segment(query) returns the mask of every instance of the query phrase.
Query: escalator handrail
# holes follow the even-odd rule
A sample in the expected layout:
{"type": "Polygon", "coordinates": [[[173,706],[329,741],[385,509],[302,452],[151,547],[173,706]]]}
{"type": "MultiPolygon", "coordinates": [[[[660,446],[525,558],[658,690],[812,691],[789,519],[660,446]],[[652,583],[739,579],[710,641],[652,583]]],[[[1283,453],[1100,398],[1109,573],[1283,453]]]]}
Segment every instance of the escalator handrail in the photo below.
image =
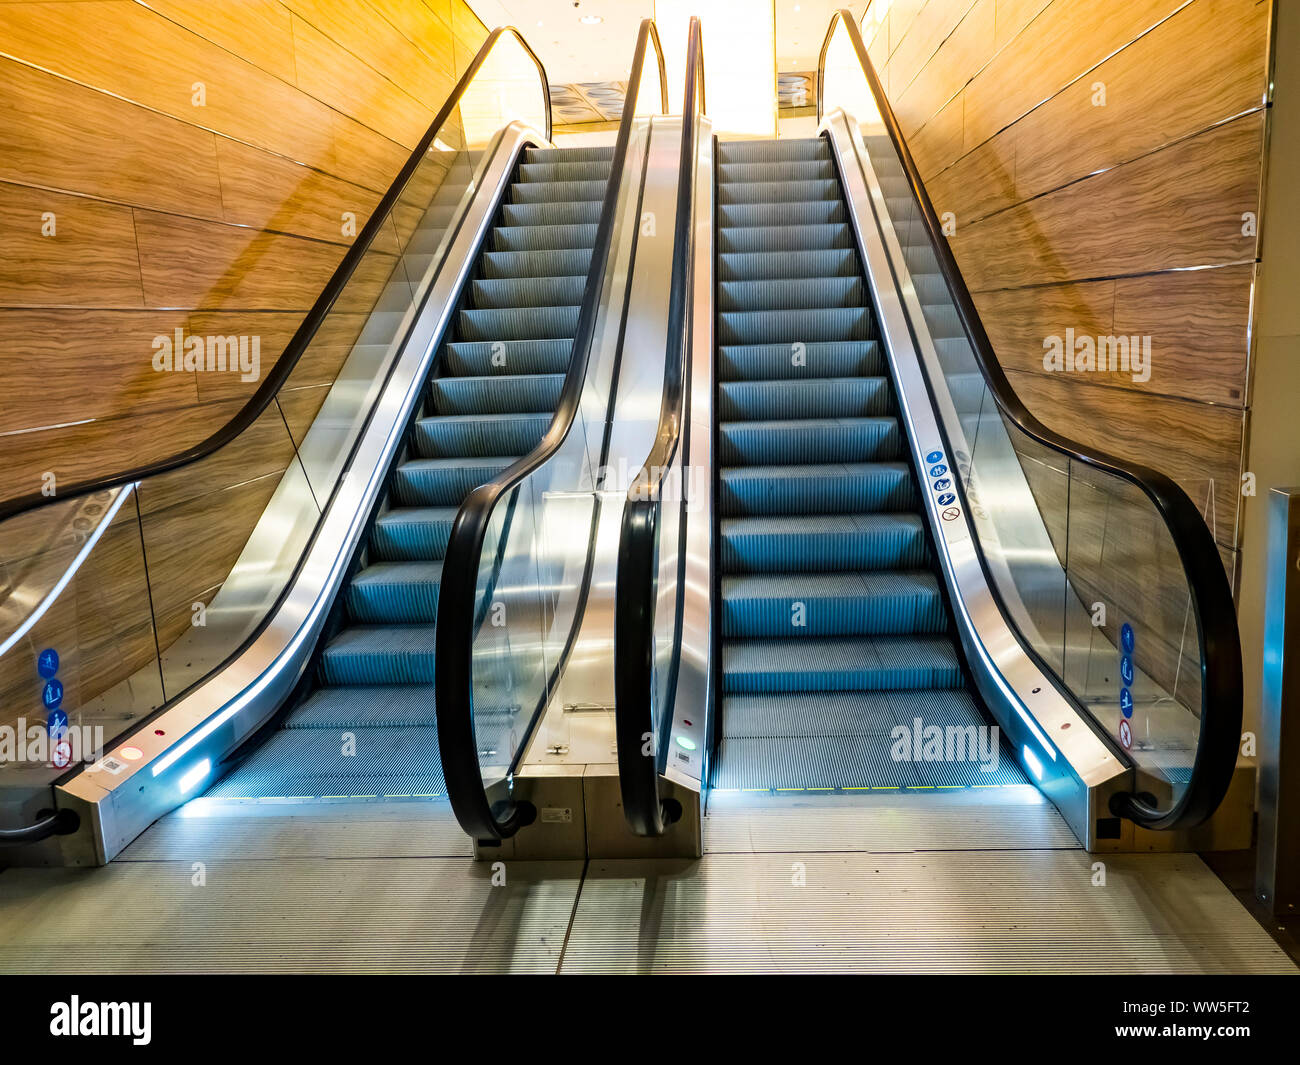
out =
{"type": "Polygon", "coordinates": [[[817,91],[818,120],[822,120],[826,55],[838,24],[844,26],[920,210],[922,222],[987,387],[1002,415],[1033,441],[1074,461],[1137,487],[1152,503],[1167,527],[1180,558],[1196,615],[1201,667],[1200,729],[1191,777],[1178,800],[1168,810],[1160,810],[1146,796],[1120,792],[1111,799],[1111,813],[1128,818],[1146,829],[1163,830],[1192,827],[1208,819],[1225,795],[1235,770],[1241,730],[1243,696],[1240,639],[1232,593],[1214,537],[1189,496],[1168,476],[1154,469],[1089,448],[1048,428],[1024,406],[1002,368],[943,231],[920,174],[874,68],[851,12],[840,8],[832,15],[819,57],[817,91]]]}
{"type": "MultiPolygon", "coordinates": [[[[474,489],[459,507],[444,555],[435,638],[435,682],[438,735],[447,795],[460,826],[475,840],[507,839],[532,819],[528,804],[511,799],[491,804],[482,780],[473,719],[473,653],[478,575],[487,531],[497,506],[560,449],[574,426],[586,378],[614,234],[618,196],[636,111],[647,47],[653,45],[657,58],[662,113],[669,109],[663,53],[654,21],[646,18],[640,24],[608,182],[603,201],[567,373],[555,415],[537,447],[492,480],[474,489]]],[[[521,750],[545,705],[545,693],[540,707],[535,707],[521,743],[521,750]]],[[[574,615],[575,632],[582,615],[582,601],[574,615]]],[[[555,671],[562,670],[571,637],[555,671]]],[[[584,579],[579,599],[584,601],[589,581],[584,579]]]]}
{"type": "Polygon", "coordinates": [[[549,87],[544,65],[514,26],[503,26],[493,29],[373,211],[268,374],[238,412],[207,438],[173,455],[120,472],[80,482],[51,496],[37,492],[0,502],[0,523],[44,506],[138,482],[201,461],[239,436],[260,417],[283,387],[368,251],[407,185],[501,36],[512,34],[538,70],[545,107],[547,140],[552,136],[552,114],[549,87]]]}
{"type": "Polygon", "coordinates": [[[654,720],[655,610],[658,580],[658,533],[664,484],[690,421],[691,345],[687,338],[687,297],[689,289],[698,126],[697,116],[706,113],[701,23],[697,16],[689,21],[682,135],[668,313],[666,369],[659,422],[652,450],[628,490],[622,517],[616,575],[615,638],[615,717],[620,786],[626,820],[636,835],[660,837],[678,812],[666,807],[659,788],[659,766],[663,749],[662,725],[671,715],[671,703],[679,659],[685,550],[679,542],[672,662],[665,690],[669,693],[670,705],[660,708],[660,730],[656,730],[654,720]],[[651,756],[643,755],[649,737],[651,756]]]}

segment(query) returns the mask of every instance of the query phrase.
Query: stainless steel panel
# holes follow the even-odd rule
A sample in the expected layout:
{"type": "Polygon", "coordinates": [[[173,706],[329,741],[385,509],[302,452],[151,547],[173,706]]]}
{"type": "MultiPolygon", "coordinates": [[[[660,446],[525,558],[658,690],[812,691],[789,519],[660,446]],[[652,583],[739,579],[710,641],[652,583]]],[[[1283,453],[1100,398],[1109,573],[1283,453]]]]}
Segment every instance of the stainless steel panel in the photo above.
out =
{"type": "Polygon", "coordinates": [[[1300,904],[1300,487],[1273,488],[1268,495],[1268,572],[1270,576],[1265,608],[1263,709],[1259,740],[1259,799],[1256,895],[1277,914],[1292,914],[1300,904]]]}

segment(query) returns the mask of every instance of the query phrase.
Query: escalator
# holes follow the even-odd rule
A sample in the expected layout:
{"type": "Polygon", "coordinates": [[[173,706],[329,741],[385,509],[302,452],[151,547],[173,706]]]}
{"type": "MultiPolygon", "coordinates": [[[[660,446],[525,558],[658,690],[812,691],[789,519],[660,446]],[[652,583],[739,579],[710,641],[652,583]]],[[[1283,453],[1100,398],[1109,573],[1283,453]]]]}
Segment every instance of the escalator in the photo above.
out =
{"type": "Polygon", "coordinates": [[[719,481],[718,518],[722,639],[721,737],[711,786],[723,790],[852,790],[984,785],[1024,779],[1008,758],[999,774],[981,771],[977,762],[901,761],[882,757],[882,738],[919,720],[961,729],[988,725],[965,676],[939,580],[887,364],[826,139],[728,142],[719,146],[717,296],[719,481]]]}
{"type": "MultiPolygon", "coordinates": [[[[626,825],[670,856],[701,853],[676,827],[681,807],[739,818],[723,837],[733,842],[771,831],[795,849],[833,809],[870,811],[923,835],[966,803],[1017,802],[1010,789],[1036,788],[1088,851],[1151,850],[1190,846],[1228,793],[1235,774],[1242,708],[1240,644],[1229,585],[1207,524],[1183,491],[1162,473],[1064,439],[1039,422],[1014,395],[851,15],[834,13],[819,58],[816,138],[724,141],[717,146],[715,231],[698,231],[682,258],[714,283],[695,287],[662,397],[659,444],[628,501],[620,548],[616,655],[619,772],[626,825]],[[713,483],[691,500],[663,491],[674,476],[691,467],[714,471],[713,483]],[[800,829],[760,828],[755,816],[794,811],[800,829]]],[[[705,78],[696,22],[687,80],[705,78]]]]}
{"type": "Polygon", "coordinates": [[[434,636],[443,559],[458,509],[471,490],[496,477],[538,445],[552,421],[571,359],[573,340],[613,154],[613,148],[527,149],[439,354],[420,409],[407,431],[405,448],[389,472],[388,489],[323,638],[310,693],[283,716],[276,731],[206,793],[213,799],[269,797],[392,798],[435,797],[445,794],[435,711],[434,636]],[[352,734],[355,743],[340,745],[340,733],[352,734]]]}
{"type": "MultiPolygon", "coordinates": [[[[109,863],[161,817],[154,839],[170,839],[171,812],[199,797],[207,825],[233,818],[226,836],[250,847],[268,823],[256,808],[311,818],[352,799],[352,812],[402,801],[456,844],[452,814],[485,802],[499,764],[507,786],[535,731],[583,617],[591,562],[596,524],[580,522],[549,557],[541,528],[573,502],[595,506],[596,466],[640,461],[611,430],[632,278],[651,269],[635,260],[639,206],[671,197],[671,175],[652,176],[651,122],[668,111],[662,52],[651,20],[639,30],[615,146],[558,148],[551,141],[550,95],[543,65],[513,27],[492,31],[266,379],[232,421],[184,453],[99,483],[70,486],[59,499],[19,499],[0,512],[7,573],[23,575],[0,605],[0,678],[11,713],[49,661],[59,675],[43,678],[51,740],[99,736],[61,761],[0,773],[0,839],[7,863],[89,865],[109,863]],[[175,547],[202,543],[215,529],[234,549],[214,591],[205,580],[175,547]],[[257,512],[231,510],[229,487],[255,475],[266,485],[257,512]],[[472,690],[457,690],[461,665],[442,643],[495,641],[471,656],[472,690]],[[297,371],[332,365],[333,385],[308,393],[297,371]],[[86,602],[93,602],[93,644],[86,636],[86,602]]],[[[347,851],[351,827],[334,843],[347,851]]]]}

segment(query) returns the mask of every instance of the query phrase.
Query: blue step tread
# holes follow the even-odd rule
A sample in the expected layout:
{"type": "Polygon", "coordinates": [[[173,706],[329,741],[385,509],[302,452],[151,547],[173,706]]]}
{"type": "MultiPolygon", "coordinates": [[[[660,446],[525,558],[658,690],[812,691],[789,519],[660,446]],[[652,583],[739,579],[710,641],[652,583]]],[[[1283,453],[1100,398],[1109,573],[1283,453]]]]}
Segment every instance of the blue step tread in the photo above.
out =
{"type": "Polygon", "coordinates": [[[320,667],[323,681],[329,685],[367,686],[385,685],[432,684],[434,680],[435,625],[360,625],[344,629],[329,642],[322,654],[320,667]]]}
{"type": "Polygon", "coordinates": [[[912,509],[918,504],[918,498],[910,467],[903,462],[875,462],[856,464],[822,465],[760,466],[724,468],[720,476],[720,509],[723,516],[834,513],[839,514],[912,509]]]}
{"type": "Polygon", "coordinates": [[[946,617],[935,576],[923,571],[854,572],[841,571],[828,573],[755,574],[723,576],[721,614],[724,638],[785,637],[800,639],[829,636],[937,633],[945,629],[946,617]]]}
{"type": "Polygon", "coordinates": [[[371,536],[370,547],[373,557],[389,561],[412,560],[434,560],[443,558],[458,508],[454,506],[438,507],[394,507],[377,517],[371,536]]]}
{"type": "Polygon", "coordinates": [[[835,515],[826,514],[722,518],[720,525],[720,563],[723,573],[742,573],[917,568],[925,564],[928,553],[924,522],[917,513],[880,513],[835,515]]]}
{"type": "Polygon", "coordinates": [[[384,561],[372,563],[353,576],[348,588],[348,610],[353,620],[365,624],[414,624],[435,622],[442,571],[442,561],[384,561]]]}
{"type": "Polygon", "coordinates": [[[793,638],[731,639],[725,642],[723,652],[723,693],[886,690],[897,688],[957,688],[963,684],[959,660],[951,641],[945,636],[915,635],[793,638]]]}

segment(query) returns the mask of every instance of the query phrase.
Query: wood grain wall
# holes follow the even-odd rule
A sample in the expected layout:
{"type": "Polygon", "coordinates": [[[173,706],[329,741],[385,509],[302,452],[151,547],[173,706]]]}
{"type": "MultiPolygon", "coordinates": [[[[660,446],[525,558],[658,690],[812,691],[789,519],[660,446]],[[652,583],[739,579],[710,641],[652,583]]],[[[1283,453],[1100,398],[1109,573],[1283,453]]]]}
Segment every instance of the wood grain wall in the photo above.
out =
{"type": "Polygon", "coordinates": [[[950,242],[1009,377],[1026,404],[1048,425],[1084,443],[1148,462],[1175,478],[1206,515],[1231,572],[1237,568],[1243,451],[1250,411],[1250,314],[1257,263],[1271,6],[1268,0],[892,0],[868,46],[939,213],[952,212],[957,229],[950,242]],[[1059,373],[1043,369],[1044,340],[1070,329],[1080,336],[1140,335],[1152,337],[1151,379],[1140,383],[1125,373],[1059,373]]]}
{"type": "MultiPolygon", "coordinates": [[[[260,335],[262,374],[267,372],[351,242],[342,214],[352,212],[359,230],[487,34],[462,0],[63,0],[0,3],[0,454],[0,499],[37,491],[47,471],[62,485],[164,456],[203,438],[257,386],[231,374],[154,372],[152,338],[180,327],[192,334],[260,335]],[[42,222],[53,213],[56,234],[44,235],[42,222]],[[195,105],[196,83],[202,83],[204,105],[195,105]]],[[[307,390],[298,406],[314,410],[338,365],[326,359],[292,382],[307,390]]]]}
{"type": "MultiPolygon", "coordinates": [[[[166,456],[203,439],[233,415],[258,384],[228,372],[156,372],[153,365],[155,335],[260,336],[262,376],[268,371],[488,33],[461,0],[68,0],[0,3],[0,499],[32,493],[51,472],[60,487],[166,456]],[[344,233],[344,212],[356,215],[354,228],[344,233]]],[[[240,440],[199,465],[149,482],[121,512],[90,560],[24,643],[0,662],[0,719],[40,717],[33,656],[47,644],[65,654],[66,706],[76,724],[106,724],[110,735],[163,698],[157,683],[106,719],[94,696],[146,666],[189,626],[194,602],[208,602],[221,586],[278,481],[316,411],[394,263],[399,232],[367,258],[278,400],[240,440]]],[[[0,547],[0,621],[16,623],[28,597],[10,592],[49,586],[81,542],[66,507],[58,505],[6,527],[0,547]]],[[[406,232],[419,212],[399,207],[398,228],[406,232]]],[[[419,194],[432,197],[432,174],[422,174],[419,194]]]]}

